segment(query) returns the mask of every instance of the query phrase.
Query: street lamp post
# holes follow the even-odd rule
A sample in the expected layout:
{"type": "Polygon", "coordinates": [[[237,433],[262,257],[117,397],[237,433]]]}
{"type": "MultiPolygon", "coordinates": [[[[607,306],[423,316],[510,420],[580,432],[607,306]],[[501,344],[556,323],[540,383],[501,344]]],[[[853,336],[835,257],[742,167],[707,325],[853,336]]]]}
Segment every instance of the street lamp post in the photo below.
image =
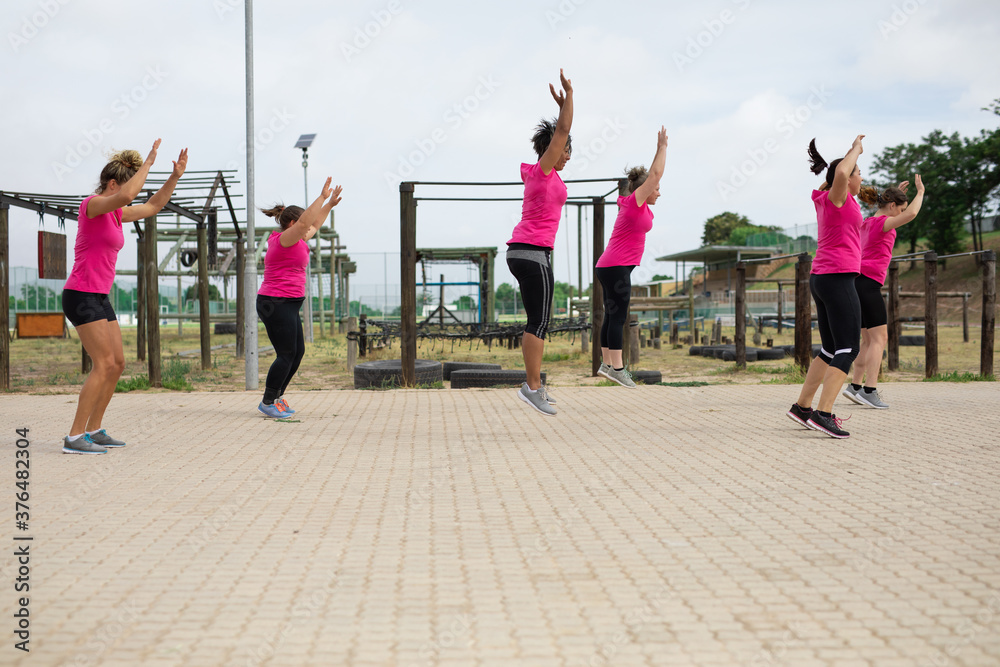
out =
{"type": "MultiPolygon", "coordinates": [[[[305,342],[313,342],[313,324],[311,277],[312,251],[310,247],[306,269],[305,310],[305,342]]],[[[304,175],[304,191],[305,197],[302,208],[309,208],[307,171],[308,161],[308,149],[315,138],[316,134],[302,134],[296,143],[294,148],[302,148],[302,164],[304,175]]]]}

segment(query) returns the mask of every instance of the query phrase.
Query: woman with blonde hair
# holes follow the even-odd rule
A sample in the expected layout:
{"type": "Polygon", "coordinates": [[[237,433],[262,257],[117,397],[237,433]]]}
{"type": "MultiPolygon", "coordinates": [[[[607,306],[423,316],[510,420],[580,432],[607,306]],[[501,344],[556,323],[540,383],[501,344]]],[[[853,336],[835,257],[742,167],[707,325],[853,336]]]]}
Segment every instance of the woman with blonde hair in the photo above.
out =
{"type": "Polygon", "coordinates": [[[123,447],[126,443],[110,436],[102,426],[103,417],[125,365],[121,330],[108,296],[114,281],[117,256],[124,243],[123,224],[147,218],[156,214],[169,202],[172,193],[187,164],[187,148],[182,150],[168,179],[146,203],[130,205],[141,191],[162,141],[158,138],[144,161],[136,150],[125,150],[113,154],[101,173],[99,186],[94,194],[84,199],[79,208],[74,266],[62,292],[63,311],[78,333],[84,348],[93,360],[93,367],[80,392],[77,411],[68,436],[64,438],[63,452],[73,454],[105,454],[108,447],[123,447]]]}
{"type": "Polygon", "coordinates": [[[261,212],[277,220],[280,229],[272,231],[268,238],[263,281],[257,295],[256,309],[277,356],[268,371],[262,400],[257,410],[269,418],[284,419],[295,413],[283,398],[283,394],[298,368],[305,351],[302,321],[299,312],[305,297],[306,270],[310,253],[308,243],[325,221],[331,209],[340,202],[341,186],[331,188],[332,179],[328,177],[318,198],[305,210],[298,206],[277,205],[261,212]]]}

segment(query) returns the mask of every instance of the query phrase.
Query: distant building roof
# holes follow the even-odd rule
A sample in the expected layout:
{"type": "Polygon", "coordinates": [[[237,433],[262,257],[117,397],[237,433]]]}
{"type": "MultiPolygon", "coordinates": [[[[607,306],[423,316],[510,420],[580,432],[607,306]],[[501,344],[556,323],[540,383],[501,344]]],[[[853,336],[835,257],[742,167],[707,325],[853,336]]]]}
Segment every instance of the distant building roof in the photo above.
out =
{"type": "Polygon", "coordinates": [[[692,261],[713,264],[747,258],[759,258],[779,254],[779,248],[768,246],[762,247],[744,246],[709,245],[694,250],[686,251],[656,258],[656,261],[692,261]]]}

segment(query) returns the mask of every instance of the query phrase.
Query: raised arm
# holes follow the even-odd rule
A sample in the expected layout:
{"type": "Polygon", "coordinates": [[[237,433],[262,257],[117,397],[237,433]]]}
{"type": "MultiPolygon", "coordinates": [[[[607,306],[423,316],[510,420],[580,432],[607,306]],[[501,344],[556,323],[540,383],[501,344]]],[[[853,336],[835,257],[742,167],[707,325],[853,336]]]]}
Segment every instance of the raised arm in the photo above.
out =
{"type": "Polygon", "coordinates": [[[665,128],[662,125],[657,138],[657,147],[655,155],[645,181],[636,189],[635,194],[636,202],[638,206],[642,206],[646,201],[657,189],[664,171],[666,148],[667,150],[668,139],[665,128]]]}
{"type": "Polygon", "coordinates": [[[573,93],[571,81],[564,76],[562,68],[560,71],[560,78],[562,90],[557,93],[554,86],[550,83],[550,92],[561,109],[557,121],[556,128],[548,147],[540,160],[541,169],[545,175],[551,173],[562,154],[569,138],[573,116],[573,93]]]}
{"type": "Polygon", "coordinates": [[[857,164],[858,157],[863,153],[862,141],[865,135],[858,135],[854,141],[851,148],[839,164],[835,170],[834,182],[830,186],[829,201],[839,208],[845,203],[849,192],[848,187],[849,179],[857,164]]]}
{"type": "Polygon", "coordinates": [[[309,240],[323,223],[330,210],[341,200],[340,195],[343,189],[339,185],[335,188],[331,188],[332,178],[328,177],[325,182],[320,195],[302,214],[298,220],[281,233],[279,240],[283,247],[289,247],[301,240],[309,240]]]}
{"type": "MultiPolygon", "coordinates": [[[[917,192],[912,202],[898,215],[886,218],[883,224],[883,233],[902,226],[913,220],[920,211],[925,190],[922,180],[919,174],[915,174],[915,181],[917,192]]],[[[905,188],[901,187],[905,193],[905,188]]]]}
{"type": "Polygon", "coordinates": [[[125,184],[119,184],[120,188],[118,192],[106,197],[94,197],[88,203],[86,214],[89,218],[94,218],[109,212],[128,206],[141,191],[151,167],[155,161],[158,148],[162,141],[158,138],[154,143],[146,159],[133,176],[125,184]]]}
{"type": "MultiPolygon", "coordinates": [[[[188,149],[184,148],[180,153],[178,159],[173,162],[173,168],[171,174],[157,192],[141,205],[127,206],[123,209],[122,216],[123,222],[129,222],[144,219],[155,215],[168,203],[180,177],[185,173],[188,157],[188,149]]],[[[137,174],[127,182],[131,184],[136,178],[137,174]]],[[[142,181],[146,179],[144,173],[142,181]]]]}

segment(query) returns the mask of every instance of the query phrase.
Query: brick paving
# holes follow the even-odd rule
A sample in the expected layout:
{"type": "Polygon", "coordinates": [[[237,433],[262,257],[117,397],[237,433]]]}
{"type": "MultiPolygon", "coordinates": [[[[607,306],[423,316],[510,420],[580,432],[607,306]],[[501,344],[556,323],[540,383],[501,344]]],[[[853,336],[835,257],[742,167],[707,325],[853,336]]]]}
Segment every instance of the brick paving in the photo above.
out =
{"type": "Polygon", "coordinates": [[[854,436],[841,442],[798,427],[783,415],[799,390],[794,386],[554,387],[560,413],[553,419],[534,413],[509,390],[329,391],[288,394],[299,414],[289,423],[267,421],[253,412],[258,398],[250,393],[151,393],[116,395],[105,425],[130,445],[102,456],[64,456],[58,449],[75,407],[75,396],[0,396],[0,422],[9,517],[2,517],[6,556],[1,560],[3,637],[0,664],[152,666],[278,665],[425,666],[732,665],[847,666],[999,665],[1000,653],[1000,387],[992,383],[904,383],[884,387],[890,411],[864,409],[840,399],[836,408],[854,436]],[[14,650],[14,487],[14,428],[30,427],[31,479],[31,570],[31,654],[14,650]]]}

